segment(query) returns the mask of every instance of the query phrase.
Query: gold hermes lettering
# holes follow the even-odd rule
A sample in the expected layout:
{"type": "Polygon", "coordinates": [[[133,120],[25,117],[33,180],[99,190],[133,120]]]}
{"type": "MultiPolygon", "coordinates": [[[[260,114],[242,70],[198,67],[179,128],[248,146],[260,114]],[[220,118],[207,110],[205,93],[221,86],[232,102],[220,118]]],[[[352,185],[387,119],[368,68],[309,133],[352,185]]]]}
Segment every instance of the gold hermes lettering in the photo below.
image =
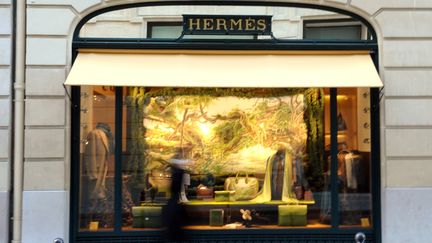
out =
{"type": "Polygon", "coordinates": [[[238,19],[237,21],[234,19],[230,19],[230,30],[243,30],[242,25],[242,19],[238,19]]]}
{"type": "Polygon", "coordinates": [[[245,25],[245,30],[254,30],[256,27],[255,22],[257,21],[254,19],[248,18],[247,20],[246,18],[245,25]]]}
{"type": "Polygon", "coordinates": [[[259,30],[264,31],[266,28],[266,24],[265,19],[259,19],[257,22],[257,30],[259,30]]]}
{"type": "Polygon", "coordinates": [[[227,30],[226,20],[224,19],[216,19],[216,29],[219,30],[227,30]]]}
{"type": "Polygon", "coordinates": [[[203,30],[212,30],[213,28],[213,19],[203,19],[203,30]]]}
{"type": "Polygon", "coordinates": [[[200,24],[200,19],[196,18],[198,19],[194,19],[193,18],[189,19],[189,30],[199,30],[201,29],[200,24]]]}

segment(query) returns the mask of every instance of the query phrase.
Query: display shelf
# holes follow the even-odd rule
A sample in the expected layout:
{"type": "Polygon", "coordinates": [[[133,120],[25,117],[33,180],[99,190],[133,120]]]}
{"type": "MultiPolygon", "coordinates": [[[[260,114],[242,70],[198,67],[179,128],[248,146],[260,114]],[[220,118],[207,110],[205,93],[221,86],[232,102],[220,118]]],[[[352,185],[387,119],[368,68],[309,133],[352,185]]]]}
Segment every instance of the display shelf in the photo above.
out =
{"type": "MultiPolygon", "coordinates": [[[[228,224],[221,226],[199,225],[193,225],[185,226],[184,229],[187,230],[243,230],[266,229],[299,229],[322,228],[331,228],[331,226],[327,224],[323,224],[314,220],[310,220],[307,226],[280,226],[275,224],[271,225],[252,225],[254,226],[248,228],[244,226],[240,226],[232,227],[228,224]]],[[[157,230],[161,230],[164,228],[135,228],[127,226],[128,227],[122,227],[123,232],[124,231],[146,231],[157,230]]],[[[355,226],[350,226],[353,227],[357,227],[355,226]]]]}
{"type": "MultiPolygon", "coordinates": [[[[337,134],[339,136],[347,136],[348,134],[348,132],[346,131],[338,131],[337,134]]],[[[332,134],[329,132],[327,132],[326,131],[325,136],[329,136],[332,134]]],[[[355,131],[354,133],[349,134],[351,135],[356,135],[355,131]]]]}
{"type": "Polygon", "coordinates": [[[229,225],[219,226],[199,225],[193,225],[184,227],[184,229],[191,230],[239,230],[268,229],[296,229],[317,228],[328,228],[332,227],[329,225],[318,223],[312,223],[305,226],[289,226],[269,225],[252,225],[254,226],[248,228],[244,226],[240,226],[233,228],[232,229],[229,225]]]}
{"type": "MultiPolygon", "coordinates": [[[[275,200],[267,202],[262,203],[258,203],[247,201],[232,201],[234,202],[228,201],[224,202],[224,201],[220,202],[207,200],[191,200],[188,202],[184,204],[193,206],[216,205],[257,205],[255,204],[264,205],[281,205],[290,204],[290,203],[283,201],[279,200],[275,200]]],[[[315,200],[299,200],[298,203],[300,205],[311,205],[315,204],[315,200]]]]}
{"type": "MultiPolygon", "coordinates": [[[[190,206],[209,206],[216,205],[214,206],[221,205],[258,205],[256,204],[263,205],[281,205],[292,204],[284,201],[278,200],[268,201],[270,202],[259,203],[247,201],[225,201],[203,200],[193,199],[188,202],[184,203],[185,205],[190,206]]],[[[315,200],[299,200],[297,205],[313,205],[315,204],[315,200]]],[[[165,205],[164,203],[154,202],[155,203],[147,202],[143,202],[142,201],[141,206],[161,206],[165,205]]]]}

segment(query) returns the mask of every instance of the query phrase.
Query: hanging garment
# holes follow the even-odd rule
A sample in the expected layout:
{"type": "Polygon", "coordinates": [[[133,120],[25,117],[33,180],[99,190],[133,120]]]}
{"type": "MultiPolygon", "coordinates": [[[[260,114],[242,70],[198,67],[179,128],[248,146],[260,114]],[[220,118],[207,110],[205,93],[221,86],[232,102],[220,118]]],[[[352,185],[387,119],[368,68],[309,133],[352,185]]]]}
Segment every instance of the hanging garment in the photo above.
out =
{"type": "Polygon", "coordinates": [[[354,151],[353,156],[353,163],[354,167],[353,168],[354,174],[356,175],[357,181],[357,190],[360,192],[369,192],[369,185],[368,187],[369,181],[368,177],[369,173],[369,159],[368,161],[369,154],[367,155],[362,155],[364,154],[357,152],[359,151],[354,151]]]}
{"type": "Polygon", "coordinates": [[[332,223],[331,222],[331,172],[330,174],[331,168],[331,156],[328,156],[327,161],[327,165],[328,170],[325,172],[324,177],[324,184],[323,191],[321,194],[320,217],[320,222],[326,224],[332,223]]]}
{"type": "Polygon", "coordinates": [[[88,142],[85,148],[84,157],[84,174],[88,177],[89,181],[94,183],[93,191],[89,193],[91,193],[90,198],[105,198],[105,186],[108,169],[109,143],[108,138],[104,131],[100,129],[94,129],[88,134],[87,139],[88,142]]]}
{"type": "Polygon", "coordinates": [[[309,188],[309,184],[305,176],[303,163],[303,159],[299,157],[298,157],[294,159],[294,163],[293,170],[294,170],[293,175],[293,184],[301,185],[301,186],[305,188],[309,188]]]}
{"type": "Polygon", "coordinates": [[[284,169],[284,160],[285,160],[284,156],[279,155],[275,155],[274,158],[271,163],[272,163],[272,177],[271,190],[272,200],[281,200],[282,198],[283,181],[284,169]]]}
{"type": "MultiPolygon", "coordinates": [[[[328,156],[327,160],[328,166],[328,170],[324,177],[324,186],[323,191],[321,195],[321,203],[320,222],[327,224],[331,223],[331,163],[331,156],[328,156]]],[[[338,169],[337,167],[338,183],[338,191],[344,193],[342,192],[346,192],[346,180],[347,182],[346,169],[345,156],[351,152],[347,150],[341,150],[337,155],[338,169]]],[[[340,201],[341,207],[343,207],[345,198],[342,196],[340,201]]]]}
{"type": "Polygon", "coordinates": [[[273,168],[276,166],[274,162],[277,159],[276,156],[283,156],[283,168],[282,195],[281,199],[285,202],[294,204],[298,202],[292,189],[292,158],[287,151],[279,151],[276,154],[268,158],[267,161],[265,176],[264,181],[262,188],[258,194],[254,199],[250,200],[250,202],[255,203],[262,203],[267,202],[273,200],[272,195],[273,168]]]}
{"type": "Polygon", "coordinates": [[[343,150],[339,152],[337,156],[338,166],[337,172],[338,176],[339,186],[339,191],[344,188],[346,188],[347,181],[347,177],[346,164],[345,156],[351,152],[347,150],[343,150]]]}
{"type": "Polygon", "coordinates": [[[346,172],[347,184],[348,189],[352,189],[356,190],[357,188],[357,174],[358,168],[357,162],[355,163],[353,159],[353,153],[347,153],[345,157],[346,172]]]}

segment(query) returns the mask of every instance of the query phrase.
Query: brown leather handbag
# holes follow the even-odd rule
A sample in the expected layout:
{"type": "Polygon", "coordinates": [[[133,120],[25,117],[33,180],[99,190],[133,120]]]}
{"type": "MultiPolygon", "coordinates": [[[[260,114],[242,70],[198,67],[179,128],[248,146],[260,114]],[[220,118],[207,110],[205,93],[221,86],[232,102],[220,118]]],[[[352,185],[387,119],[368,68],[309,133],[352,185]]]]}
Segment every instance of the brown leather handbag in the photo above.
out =
{"type": "Polygon", "coordinates": [[[197,199],[209,199],[213,198],[214,192],[213,188],[212,187],[208,187],[204,185],[200,184],[197,188],[197,199]]]}

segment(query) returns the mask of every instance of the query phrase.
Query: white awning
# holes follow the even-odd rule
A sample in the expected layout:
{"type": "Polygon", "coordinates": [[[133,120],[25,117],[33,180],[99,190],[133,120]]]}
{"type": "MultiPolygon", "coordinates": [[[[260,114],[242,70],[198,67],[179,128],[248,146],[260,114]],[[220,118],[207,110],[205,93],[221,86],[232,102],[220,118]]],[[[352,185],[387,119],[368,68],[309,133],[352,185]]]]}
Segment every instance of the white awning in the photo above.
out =
{"type": "Polygon", "coordinates": [[[79,53],[73,65],[65,84],[70,85],[137,86],[170,87],[270,87],[274,88],[291,87],[382,87],[382,83],[370,56],[367,52],[335,52],[257,51],[167,51],[156,50],[148,51],[102,50],[93,50],[79,53]]]}

